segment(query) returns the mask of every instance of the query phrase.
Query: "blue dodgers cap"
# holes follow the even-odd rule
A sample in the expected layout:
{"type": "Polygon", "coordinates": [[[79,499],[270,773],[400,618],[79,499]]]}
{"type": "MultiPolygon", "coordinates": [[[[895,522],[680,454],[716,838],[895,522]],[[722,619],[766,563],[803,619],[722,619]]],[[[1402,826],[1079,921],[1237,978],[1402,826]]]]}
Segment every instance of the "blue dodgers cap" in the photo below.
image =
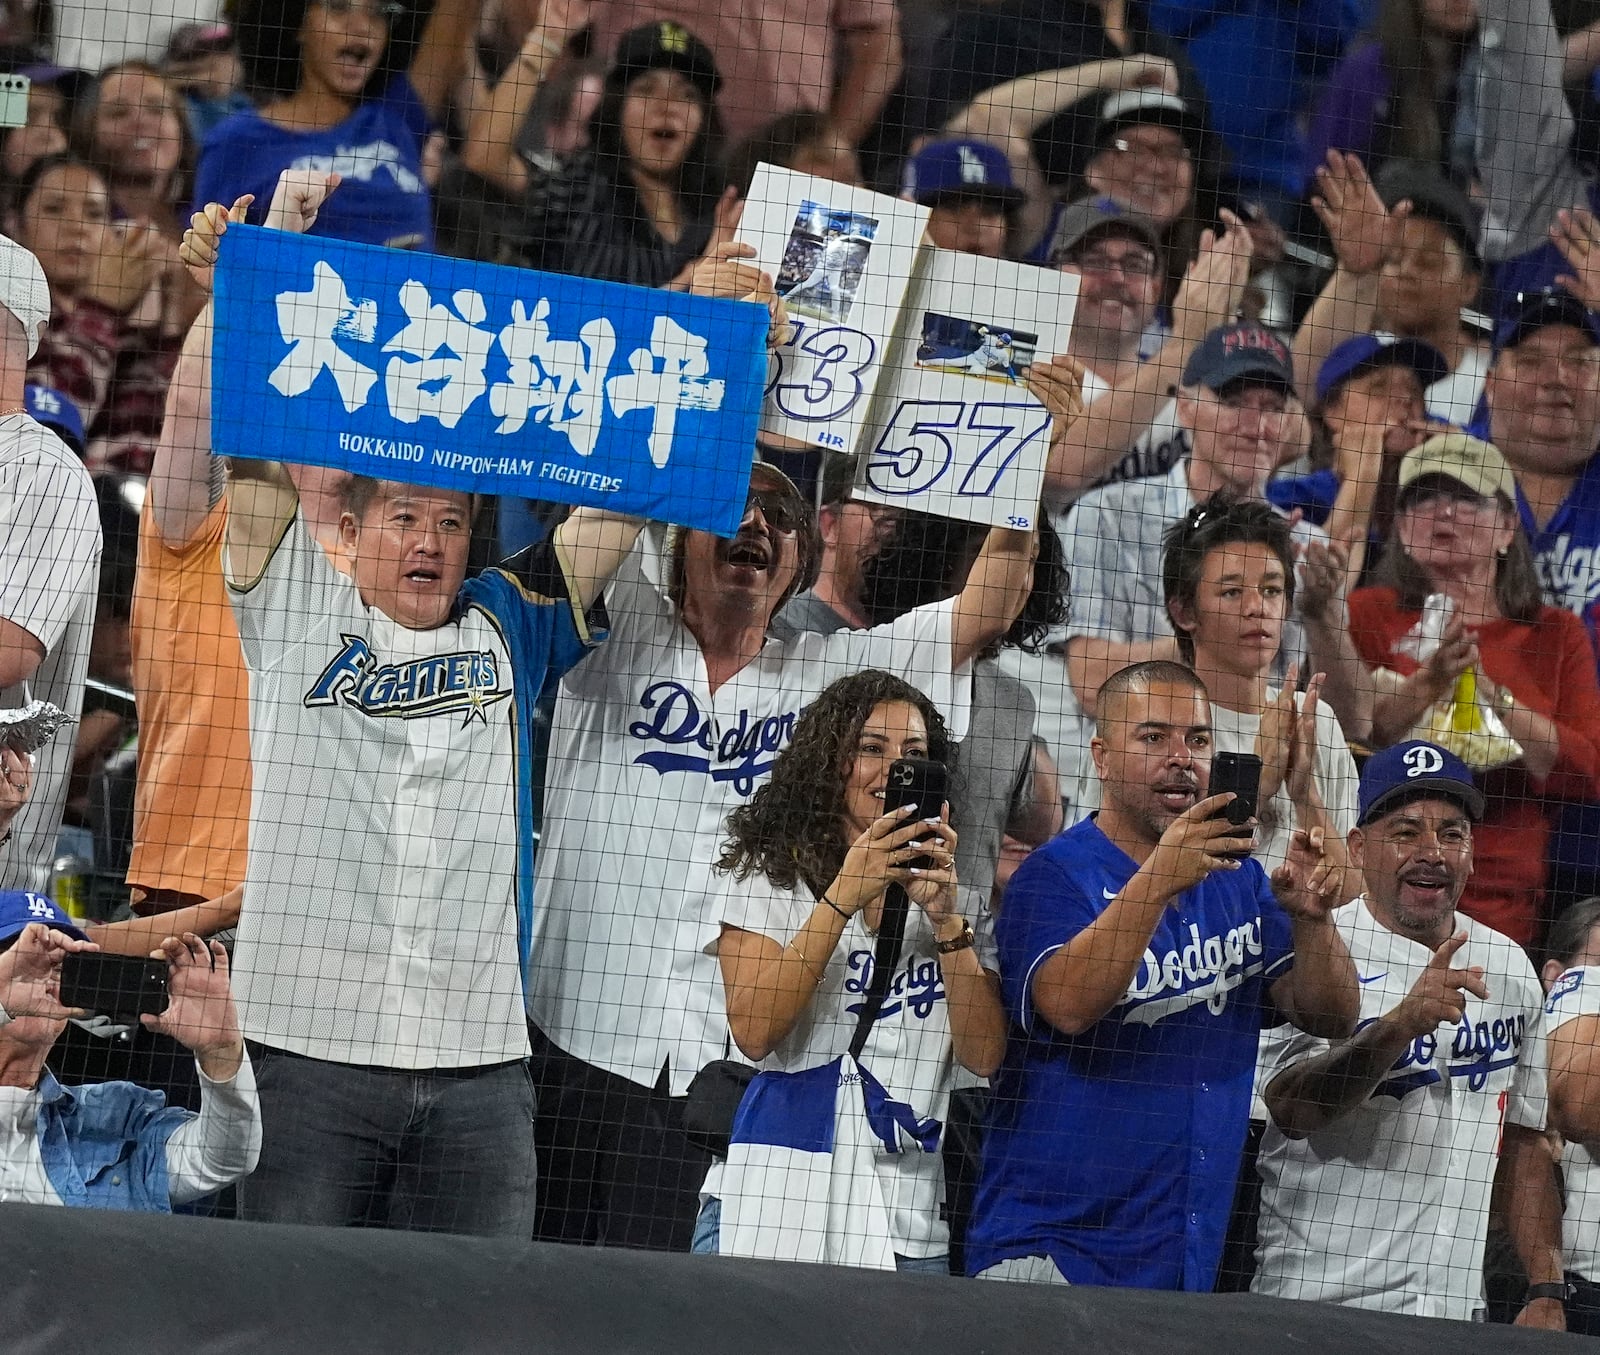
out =
{"type": "Polygon", "coordinates": [[[1434,795],[1455,802],[1475,821],[1481,819],[1485,808],[1484,796],[1474,783],[1470,769],[1458,756],[1425,740],[1409,740],[1385,749],[1368,758],[1360,778],[1358,825],[1364,826],[1408,800],[1434,795]]]}
{"type": "Polygon", "coordinates": [[[1225,325],[1212,330],[1190,354],[1182,375],[1183,386],[1204,386],[1218,393],[1234,382],[1247,379],[1278,387],[1291,395],[1295,388],[1292,357],[1286,342],[1273,331],[1258,324],[1242,323],[1225,325]]]}
{"type": "Polygon", "coordinates": [[[29,384],[25,386],[24,396],[27,412],[38,422],[52,429],[81,456],[86,448],[85,433],[80,411],[74,401],[52,387],[29,384]]]}
{"type": "Polygon", "coordinates": [[[9,891],[0,893],[0,944],[8,941],[20,934],[29,924],[38,923],[63,932],[77,939],[88,940],[86,934],[78,928],[67,913],[48,898],[31,892],[9,891]]]}
{"type": "Polygon", "coordinates": [[[1005,208],[1022,204],[1025,195],[1016,186],[1005,154],[995,146],[977,139],[955,138],[927,143],[906,162],[905,190],[914,201],[930,207],[947,198],[991,200],[1005,208]]]}
{"type": "Polygon", "coordinates": [[[1496,328],[1493,345],[1495,355],[1518,345],[1540,329],[1554,325],[1566,325],[1584,332],[1596,346],[1600,346],[1600,316],[1587,309],[1579,299],[1562,289],[1551,287],[1538,291],[1518,294],[1508,315],[1496,328]]]}
{"type": "Polygon", "coordinates": [[[1447,359],[1433,346],[1423,341],[1379,333],[1355,336],[1336,346],[1326,357],[1317,375],[1316,396],[1319,404],[1324,403],[1341,385],[1357,376],[1388,366],[1406,367],[1413,371],[1424,389],[1448,375],[1450,371],[1447,359]]]}

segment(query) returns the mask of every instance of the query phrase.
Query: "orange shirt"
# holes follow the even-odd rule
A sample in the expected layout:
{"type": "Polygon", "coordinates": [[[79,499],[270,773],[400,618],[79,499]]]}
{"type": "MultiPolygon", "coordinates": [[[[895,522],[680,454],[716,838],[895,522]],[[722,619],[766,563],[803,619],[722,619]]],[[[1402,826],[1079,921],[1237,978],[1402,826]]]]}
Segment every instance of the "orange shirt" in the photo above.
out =
{"type": "Polygon", "coordinates": [[[133,850],[128,875],[130,887],[169,890],[215,898],[244,879],[251,784],[247,676],[220,562],[226,515],[226,499],[207,516],[193,542],[176,550],[162,541],[151,510],[142,514],[131,626],[133,671],[139,726],[133,850]]]}

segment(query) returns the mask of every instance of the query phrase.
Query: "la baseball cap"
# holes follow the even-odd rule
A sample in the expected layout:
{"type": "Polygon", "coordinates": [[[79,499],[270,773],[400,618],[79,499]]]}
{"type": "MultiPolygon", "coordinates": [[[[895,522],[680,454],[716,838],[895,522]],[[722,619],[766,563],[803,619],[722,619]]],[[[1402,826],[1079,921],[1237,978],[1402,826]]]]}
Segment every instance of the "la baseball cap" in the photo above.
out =
{"type": "Polygon", "coordinates": [[[8,237],[0,234],[0,305],[21,323],[27,336],[29,359],[37,352],[40,333],[50,316],[51,304],[49,287],[41,265],[32,252],[8,237]]]}
{"type": "Polygon", "coordinates": [[[24,395],[27,412],[38,422],[52,429],[81,456],[86,446],[84,429],[81,414],[75,402],[55,388],[30,383],[25,386],[24,395]]]}
{"type": "Polygon", "coordinates": [[[47,897],[32,892],[8,891],[0,893],[0,944],[8,941],[20,934],[29,924],[38,923],[63,932],[77,939],[88,940],[86,934],[78,928],[67,913],[47,897]]]}
{"type": "Polygon", "coordinates": [[[1286,342],[1273,331],[1259,324],[1235,323],[1213,329],[1192,352],[1181,375],[1184,386],[1203,386],[1213,391],[1220,391],[1235,382],[1246,379],[1281,388],[1291,394],[1295,388],[1292,357],[1286,342]]]}
{"type": "Polygon", "coordinates": [[[1539,291],[1518,294],[1510,314],[1502,321],[1495,331],[1493,348],[1496,356],[1508,349],[1514,348],[1539,330],[1554,325],[1565,325],[1579,330],[1587,335],[1592,344],[1600,347],[1600,316],[1589,310],[1573,295],[1560,288],[1550,287],[1539,291]]]}
{"type": "Polygon", "coordinates": [[[1499,495],[1513,503],[1517,502],[1513,475],[1502,453],[1492,444],[1464,433],[1452,432],[1430,437],[1405,455],[1398,471],[1398,485],[1401,490],[1425,476],[1436,475],[1449,477],[1483,498],[1499,495]]]}
{"type": "Polygon", "coordinates": [[[1368,759],[1360,778],[1358,805],[1358,825],[1364,826],[1407,801],[1434,795],[1460,805],[1474,822],[1482,818],[1486,802],[1465,763],[1450,751],[1423,740],[1409,740],[1377,752],[1368,759]]]}
{"type": "Polygon", "coordinates": [[[708,99],[715,95],[721,81],[711,49],[682,25],[669,21],[660,21],[630,30],[620,38],[607,82],[614,88],[621,88],[636,76],[653,69],[672,69],[684,75],[700,88],[708,99]]]}
{"type": "Polygon", "coordinates": [[[933,206],[946,199],[971,199],[992,201],[1003,208],[1014,208],[1022,203],[1024,195],[1016,185],[1005,154],[992,144],[973,138],[952,138],[925,143],[907,162],[904,182],[907,195],[922,205],[933,206]]]}
{"type": "Polygon", "coordinates": [[[1105,196],[1078,200],[1060,211],[1046,256],[1053,265],[1067,260],[1092,239],[1105,235],[1122,234],[1148,246],[1156,256],[1159,270],[1162,258],[1160,232],[1153,221],[1137,213],[1129,211],[1105,196]]]}
{"type": "Polygon", "coordinates": [[[1355,336],[1336,346],[1327,356],[1317,374],[1316,395],[1319,404],[1324,403],[1344,383],[1358,376],[1388,366],[1406,367],[1413,371],[1424,388],[1448,375],[1450,370],[1447,359],[1437,349],[1424,341],[1397,337],[1391,334],[1376,333],[1355,336]]]}

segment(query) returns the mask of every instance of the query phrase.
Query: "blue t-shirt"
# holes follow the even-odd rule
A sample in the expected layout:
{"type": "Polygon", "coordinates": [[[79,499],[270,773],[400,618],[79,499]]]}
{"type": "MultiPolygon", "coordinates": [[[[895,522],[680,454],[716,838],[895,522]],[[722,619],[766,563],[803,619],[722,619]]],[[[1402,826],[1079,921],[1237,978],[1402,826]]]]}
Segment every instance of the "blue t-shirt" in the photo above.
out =
{"type": "Polygon", "coordinates": [[[1291,922],[1276,902],[1260,865],[1249,859],[1239,871],[1214,874],[1168,905],[1127,993],[1105,1017],[1078,1037],[1052,1029],[1033,1009],[1030,986],[1040,965],[1094,921],[1137,871],[1136,863],[1108,839],[1091,817],[1036,850],[1018,870],[1006,892],[996,928],[1004,1000],[1012,1027],[1004,1064],[995,1082],[984,1146],[984,1162],[966,1245],[968,1272],[975,1274],[1006,1259],[1047,1254],[1071,1283],[1210,1291],[1218,1268],[1246,1128],[1259,1032],[1271,1007],[1267,986],[1292,966],[1291,922]]]}
{"type": "Polygon", "coordinates": [[[230,204],[243,193],[256,194],[248,219],[256,225],[264,221],[280,173],[289,167],[340,173],[343,182],[321,210],[310,234],[371,244],[432,250],[434,240],[430,193],[421,175],[422,149],[431,129],[431,119],[406,76],[393,77],[381,94],[360,103],[346,120],[331,128],[296,132],[269,122],[253,109],[227,118],[204,139],[193,199],[200,205],[215,201],[230,204]]]}
{"type": "Polygon", "coordinates": [[[1600,452],[1591,457],[1553,516],[1542,528],[1537,526],[1520,486],[1517,493],[1518,507],[1530,543],[1545,600],[1549,604],[1583,617],[1590,604],[1600,599],[1600,452]]]}

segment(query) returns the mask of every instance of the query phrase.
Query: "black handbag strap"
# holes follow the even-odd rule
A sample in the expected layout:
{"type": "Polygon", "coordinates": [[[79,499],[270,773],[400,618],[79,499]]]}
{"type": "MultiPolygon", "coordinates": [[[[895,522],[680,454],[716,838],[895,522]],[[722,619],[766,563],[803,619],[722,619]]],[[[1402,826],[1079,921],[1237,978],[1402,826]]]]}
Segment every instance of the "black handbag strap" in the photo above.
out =
{"type": "Polygon", "coordinates": [[[880,924],[876,939],[872,974],[849,1048],[850,1057],[859,1061],[872,1027],[885,1001],[901,954],[910,901],[903,886],[892,883],[886,891],[880,924]]]}

